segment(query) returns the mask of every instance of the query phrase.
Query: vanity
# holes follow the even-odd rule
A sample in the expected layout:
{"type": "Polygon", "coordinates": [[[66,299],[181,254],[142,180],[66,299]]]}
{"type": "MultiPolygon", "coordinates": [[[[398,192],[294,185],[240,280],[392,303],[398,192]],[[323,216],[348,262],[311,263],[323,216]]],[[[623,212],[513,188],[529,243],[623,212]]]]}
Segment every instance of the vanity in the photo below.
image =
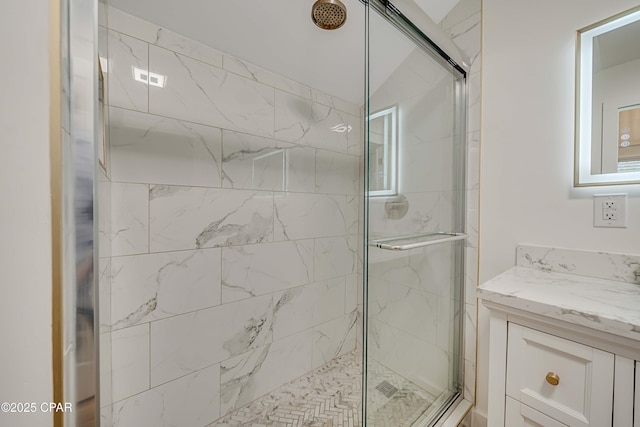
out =
{"type": "Polygon", "coordinates": [[[640,427],[640,257],[519,245],[517,249],[517,265],[478,287],[478,297],[490,311],[490,338],[488,427],[545,426],[640,427]]]}

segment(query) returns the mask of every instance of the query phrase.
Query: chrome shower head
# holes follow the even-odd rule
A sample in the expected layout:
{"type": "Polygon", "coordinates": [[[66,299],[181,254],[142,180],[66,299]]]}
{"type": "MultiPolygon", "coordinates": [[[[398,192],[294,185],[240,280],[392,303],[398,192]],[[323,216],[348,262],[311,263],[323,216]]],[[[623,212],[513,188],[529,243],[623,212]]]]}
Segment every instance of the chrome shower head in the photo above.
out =
{"type": "Polygon", "coordinates": [[[346,22],[347,12],[345,5],[339,0],[317,0],[312,7],[312,20],[320,28],[328,30],[333,30],[341,27],[346,22]]]}

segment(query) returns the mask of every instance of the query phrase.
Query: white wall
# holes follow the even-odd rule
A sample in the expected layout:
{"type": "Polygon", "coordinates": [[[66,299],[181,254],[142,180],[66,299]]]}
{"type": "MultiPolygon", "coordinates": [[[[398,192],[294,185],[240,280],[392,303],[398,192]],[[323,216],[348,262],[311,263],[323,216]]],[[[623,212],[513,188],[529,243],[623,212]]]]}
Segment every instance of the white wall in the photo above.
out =
{"type": "MultiPolygon", "coordinates": [[[[581,189],[573,189],[575,34],[576,30],[636,5],[637,1],[627,0],[604,2],[597,0],[543,0],[532,2],[505,0],[483,0],[483,70],[480,226],[480,284],[515,264],[515,246],[519,243],[616,252],[640,253],[640,189],[632,186],[617,186],[581,189]],[[593,228],[593,209],[592,194],[629,193],[628,229],[593,228]]],[[[478,412],[486,413],[487,353],[487,333],[486,310],[481,310],[479,326],[478,412]]]]}
{"type": "MultiPolygon", "coordinates": [[[[0,263],[2,296],[0,300],[0,336],[3,340],[0,355],[0,402],[50,402],[52,397],[51,298],[51,243],[49,143],[49,17],[48,0],[10,0],[3,3],[3,12],[0,16],[0,38],[7,42],[0,44],[2,63],[0,70],[1,93],[0,99],[0,216],[2,235],[0,239],[0,263]]],[[[0,412],[0,425],[23,426],[52,426],[52,415],[44,413],[11,415],[0,412]]]]}

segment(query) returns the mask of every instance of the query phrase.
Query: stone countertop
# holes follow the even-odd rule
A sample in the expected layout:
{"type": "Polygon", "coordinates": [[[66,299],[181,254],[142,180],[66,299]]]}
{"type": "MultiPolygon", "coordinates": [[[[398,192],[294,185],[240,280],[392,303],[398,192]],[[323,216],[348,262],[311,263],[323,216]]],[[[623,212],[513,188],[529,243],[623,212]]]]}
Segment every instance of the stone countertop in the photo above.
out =
{"type": "Polygon", "coordinates": [[[478,288],[478,297],[482,300],[579,325],[640,341],[640,285],[616,281],[541,270],[525,267],[514,267],[486,282],[478,288]]]}

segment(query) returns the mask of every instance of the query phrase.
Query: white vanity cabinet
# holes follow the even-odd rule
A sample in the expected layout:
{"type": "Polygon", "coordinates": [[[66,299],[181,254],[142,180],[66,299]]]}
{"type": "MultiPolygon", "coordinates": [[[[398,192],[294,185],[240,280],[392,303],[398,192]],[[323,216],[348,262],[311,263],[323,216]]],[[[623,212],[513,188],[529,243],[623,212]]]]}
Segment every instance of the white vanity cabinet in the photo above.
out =
{"type": "MultiPolygon", "coordinates": [[[[478,292],[483,304],[490,310],[489,353],[488,427],[640,427],[640,288],[635,285],[626,284],[618,290],[623,302],[611,301],[611,315],[607,314],[603,307],[595,307],[593,295],[589,295],[588,289],[577,286],[590,278],[567,279],[562,273],[509,271],[482,285],[478,292]],[[635,317],[628,322],[620,308],[625,304],[635,304],[635,317]],[[535,279],[542,280],[547,286],[552,281],[558,288],[554,295],[551,288],[542,286],[537,289],[535,279]],[[569,280],[563,288],[563,279],[569,280]]],[[[615,286],[607,281],[603,281],[605,286],[615,286]]]]}
{"type": "Polygon", "coordinates": [[[490,339],[489,404],[488,427],[554,427],[558,426],[579,427],[640,427],[640,362],[614,352],[620,350],[627,356],[631,355],[627,346],[617,348],[593,338],[588,339],[572,330],[561,330],[557,324],[550,325],[521,317],[513,313],[505,313],[493,306],[491,316],[490,339]],[[637,410],[634,417],[634,397],[637,410]]]}
{"type": "MultiPolygon", "coordinates": [[[[606,352],[514,323],[509,323],[507,341],[506,396],[551,417],[564,425],[585,427],[590,426],[606,427],[611,426],[614,380],[614,355],[606,352]]],[[[507,418],[505,422],[507,426],[516,425],[507,418]]]]}

